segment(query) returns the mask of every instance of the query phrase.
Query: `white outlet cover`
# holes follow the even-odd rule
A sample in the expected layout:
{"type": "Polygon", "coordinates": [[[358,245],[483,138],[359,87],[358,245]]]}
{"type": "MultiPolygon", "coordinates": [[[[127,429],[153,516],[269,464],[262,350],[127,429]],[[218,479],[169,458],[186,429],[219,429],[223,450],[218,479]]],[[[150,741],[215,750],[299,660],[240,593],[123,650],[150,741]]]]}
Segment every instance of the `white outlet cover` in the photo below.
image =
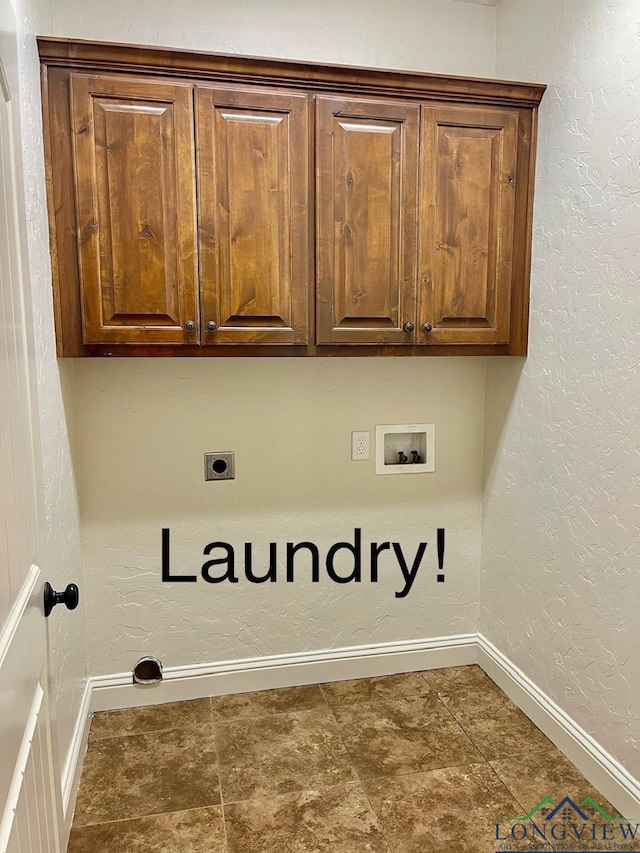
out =
{"type": "Polygon", "coordinates": [[[351,457],[352,461],[364,461],[370,459],[370,433],[367,431],[354,431],[352,434],[352,452],[351,457]]]}
{"type": "Polygon", "coordinates": [[[435,472],[435,424],[394,424],[376,426],[376,439],[375,468],[376,474],[389,474],[393,475],[427,473],[435,472]],[[411,461],[413,449],[421,455],[421,463],[414,463],[408,460],[406,464],[399,464],[397,457],[400,451],[411,461]]]}

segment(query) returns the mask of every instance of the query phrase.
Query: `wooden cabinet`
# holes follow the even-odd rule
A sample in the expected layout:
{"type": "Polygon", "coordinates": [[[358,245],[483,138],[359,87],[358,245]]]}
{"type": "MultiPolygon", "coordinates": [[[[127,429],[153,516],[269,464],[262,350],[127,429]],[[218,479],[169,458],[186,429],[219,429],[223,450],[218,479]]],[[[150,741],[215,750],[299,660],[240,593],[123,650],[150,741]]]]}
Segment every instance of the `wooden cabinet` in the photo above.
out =
{"type": "Polygon", "coordinates": [[[192,86],[77,73],[70,78],[71,117],[77,216],[77,238],[80,272],[83,343],[182,343],[196,340],[199,311],[195,202],[195,185],[192,86]]]}
{"type": "Polygon", "coordinates": [[[509,343],[511,295],[514,249],[514,221],[517,166],[518,113],[497,108],[434,105],[422,107],[420,203],[420,257],[418,337],[424,344],[505,344],[509,343]]]}
{"type": "Polygon", "coordinates": [[[513,255],[518,119],[517,111],[449,105],[417,105],[359,100],[317,99],[317,149],[318,295],[317,344],[509,344],[513,255]]]}
{"type": "Polygon", "coordinates": [[[309,236],[308,99],[304,94],[200,86],[196,91],[198,155],[198,198],[203,332],[201,341],[208,345],[228,343],[305,344],[308,339],[308,301],[312,274],[310,270],[309,236]]]}
{"type": "Polygon", "coordinates": [[[197,128],[197,220],[196,215],[196,157],[194,139],[193,85],[73,73],[70,84],[83,340],[86,344],[307,343],[309,294],[307,95],[200,86],[194,90],[197,128]]]}
{"type": "Polygon", "coordinates": [[[537,108],[545,86],[332,66],[53,39],[38,39],[43,71],[45,137],[58,352],[60,356],[367,355],[526,354],[529,274],[537,108]]]}
{"type": "Polygon", "coordinates": [[[417,218],[419,106],[400,102],[381,102],[318,97],[316,104],[317,138],[316,152],[317,164],[317,344],[375,344],[412,342],[413,334],[405,332],[405,325],[416,317],[417,218]]]}

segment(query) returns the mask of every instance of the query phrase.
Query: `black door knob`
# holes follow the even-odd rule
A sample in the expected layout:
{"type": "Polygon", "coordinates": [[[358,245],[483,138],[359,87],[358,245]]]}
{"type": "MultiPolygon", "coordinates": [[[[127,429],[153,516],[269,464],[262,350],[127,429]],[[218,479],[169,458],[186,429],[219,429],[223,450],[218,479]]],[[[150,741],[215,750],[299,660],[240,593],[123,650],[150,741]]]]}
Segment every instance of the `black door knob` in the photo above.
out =
{"type": "Polygon", "coordinates": [[[44,588],[44,613],[47,618],[55,606],[61,603],[65,604],[66,608],[70,610],[77,608],[79,601],[79,590],[77,584],[69,583],[63,592],[56,592],[47,581],[44,588]]]}
{"type": "Polygon", "coordinates": [[[415,328],[415,324],[412,322],[407,322],[404,327],[405,332],[413,332],[415,328]]]}

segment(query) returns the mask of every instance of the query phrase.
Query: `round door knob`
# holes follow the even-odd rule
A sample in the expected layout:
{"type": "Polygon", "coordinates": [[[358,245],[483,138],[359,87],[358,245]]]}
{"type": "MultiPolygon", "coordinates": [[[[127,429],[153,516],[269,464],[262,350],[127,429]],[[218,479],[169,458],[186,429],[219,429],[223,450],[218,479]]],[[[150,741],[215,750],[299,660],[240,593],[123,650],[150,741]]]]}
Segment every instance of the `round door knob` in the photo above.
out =
{"type": "Polygon", "coordinates": [[[47,581],[44,588],[44,613],[47,618],[55,605],[63,603],[69,611],[76,609],[79,602],[79,590],[76,584],[69,583],[63,592],[56,592],[47,581]]]}
{"type": "Polygon", "coordinates": [[[413,332],[415,329],[415,324],[411,322],[407,322],[404,327],[405,332],[413,332]]]}
{"type": "Polygon", "coordinates": [[[191,320],[190,320],[185,323],[185,329],[187,332],[191,332],[195,331],[196,327],[196,325],[195,321],[191,320]]]}
{"type": "Polygon", "coordinates": [[[218,328],[218,324],[214,321],[208,321],[206,325],[206,330],[209,332],[215,332],[218,328]]]}
{"type": "Polygon", "coordinates": [[[429,333],[431,332],[433,327],[432,326],[430,323],[425,323],[423,326],[423,330],[425,333],[429,333]]]}

